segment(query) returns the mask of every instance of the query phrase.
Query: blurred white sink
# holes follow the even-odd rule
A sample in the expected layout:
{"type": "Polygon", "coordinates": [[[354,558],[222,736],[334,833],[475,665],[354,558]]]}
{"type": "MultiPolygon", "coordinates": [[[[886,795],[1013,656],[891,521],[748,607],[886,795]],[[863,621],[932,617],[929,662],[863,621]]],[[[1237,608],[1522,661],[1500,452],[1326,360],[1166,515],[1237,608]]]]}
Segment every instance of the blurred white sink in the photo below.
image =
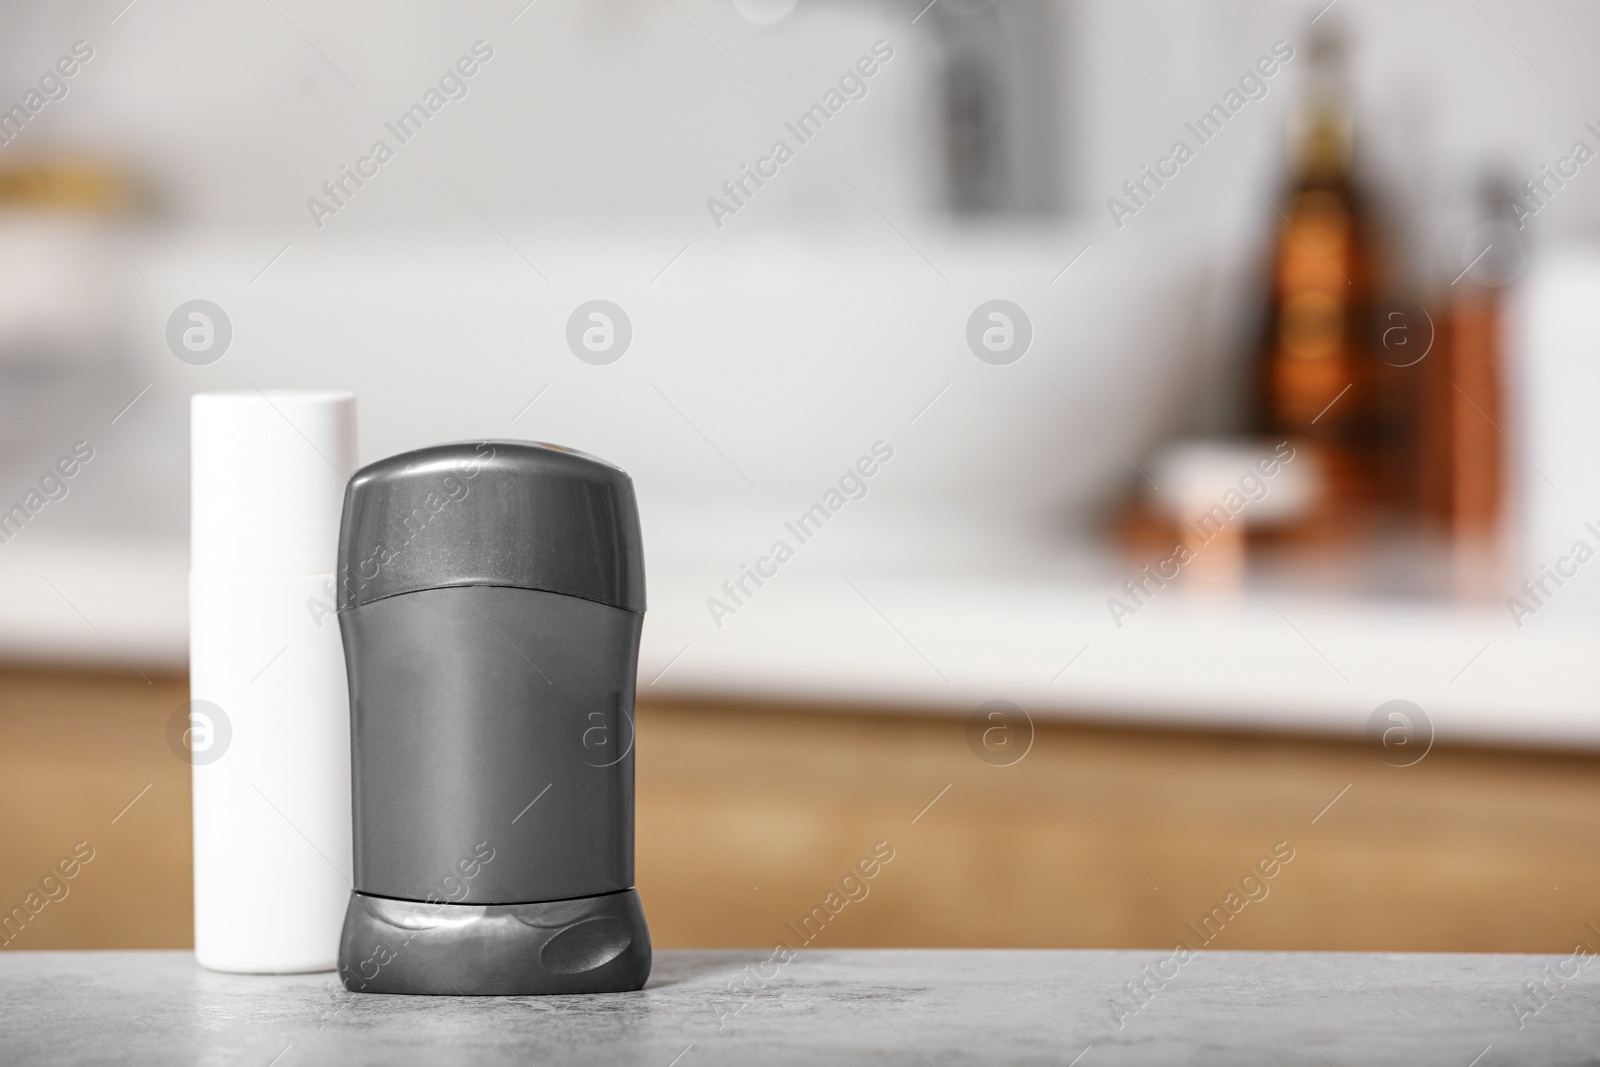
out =
{"type": "Polygon", "coordinates": [[[870,483],[870,504],[854,505],[854,538],[829,537],[850,554],[921,553],[929,566],[956,565],[988,545],[998,560],[1020,539],[1047,545],[1110,489],[1138,476],[1130,465],[1173,420],[1202,341],[1196,313],[1203,273],[1194,249],[1111,241],[1091,248],[1075,233],[899,235],[885,226],[873,231],[704,236],[691,244],[658,234],[493,234],[381,241],[334,237],[297,243],[257,281],[275,251],[270,241],[215,237],[166,242],[145,251],[152,284],[139,333],[148,343],[141,357],[171,403],[200,388],[338,386],[358,392],[364,459],[449,439],[510,435],[559,441],[610,459],[631,472],[641,493],[653,566],[670,566],[674,556],[737,556],[768,547],[773,524],[808,507],[878,440],[894,448],[894,460],[870,483]],[[173,306],[196,297],[213,300],[233,319],[233,348],[214,366],[186,367],[166,352],[161,330],[173,306]],[[980,303],[1000,297],[1022,306],[1035,333],[1027,355],[1008,367],[984,364],[967,347],[966,322],[980,303]],[[580,361],[567,346],[567,321],[580,304],[598,298],[619,304],[631,322],[632,343],[620,360],[602,367],[580,361]]]}

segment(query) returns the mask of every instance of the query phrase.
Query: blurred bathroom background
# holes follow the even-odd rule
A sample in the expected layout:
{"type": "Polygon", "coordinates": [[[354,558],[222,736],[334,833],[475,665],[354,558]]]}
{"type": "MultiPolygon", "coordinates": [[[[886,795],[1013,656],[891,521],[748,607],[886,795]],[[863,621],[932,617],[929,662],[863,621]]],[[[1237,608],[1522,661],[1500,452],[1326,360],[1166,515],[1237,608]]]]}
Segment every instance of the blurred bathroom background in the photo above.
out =
{"type": "Polygon", "coordinates": [[[566,443],[627,468],[641,496],[651,598],[640,670],[640,887],[662,944],[764,944],[872,840],[891,839],[907,858],[839,931],[837,944],[1167,944],[1280,838],[1303,857],[1223,947],[1568,949],[1595,914],[1583,895],[1600,887],[1600,563],[1599,423],[1600,153],[1600,10],[1574,2],[1312,0],[481,0],[452,4],[17,0],[0,11],[0,507],[1,893],[19,898],[60,838],[105,840],[104,879],[14,947],[187,944],[187,767],[165,747],[167,718],[186,700],[187,398],[198,390],[338,387],[357,392],[362,461],[445,440],[511,437],[566,443]]]}

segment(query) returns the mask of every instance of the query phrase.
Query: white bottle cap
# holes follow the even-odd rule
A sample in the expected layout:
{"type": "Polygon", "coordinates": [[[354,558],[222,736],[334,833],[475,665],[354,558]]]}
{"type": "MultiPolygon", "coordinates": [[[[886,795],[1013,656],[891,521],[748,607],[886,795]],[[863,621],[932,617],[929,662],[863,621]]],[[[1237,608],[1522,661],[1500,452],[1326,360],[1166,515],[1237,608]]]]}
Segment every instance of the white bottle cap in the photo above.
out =
{"type": "Polygon", "coordinates": [[[347,480],[356,468],[355,396],[343,391],[252,390],[195,394],[191,403],[191,570],[195,573],[262,575],[327,573],[334,571],[343,496],[347,480]]]}

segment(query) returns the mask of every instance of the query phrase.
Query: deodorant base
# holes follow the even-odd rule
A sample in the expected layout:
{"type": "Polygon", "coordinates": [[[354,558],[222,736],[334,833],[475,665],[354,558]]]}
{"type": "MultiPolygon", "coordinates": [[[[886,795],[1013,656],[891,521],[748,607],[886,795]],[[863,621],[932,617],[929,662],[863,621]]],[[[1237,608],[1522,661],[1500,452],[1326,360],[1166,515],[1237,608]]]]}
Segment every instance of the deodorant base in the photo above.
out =
{"type": "Polygon", "coordinates": [[[651,972],[652,952],[642,908],[635,889],[597,896],[550,902],[479,905],[419,902],[352,893],[341,938],[339,968],[345,987],[354,992],[401,994],[499,996],[626,992],[641,989],[651,972]]]}

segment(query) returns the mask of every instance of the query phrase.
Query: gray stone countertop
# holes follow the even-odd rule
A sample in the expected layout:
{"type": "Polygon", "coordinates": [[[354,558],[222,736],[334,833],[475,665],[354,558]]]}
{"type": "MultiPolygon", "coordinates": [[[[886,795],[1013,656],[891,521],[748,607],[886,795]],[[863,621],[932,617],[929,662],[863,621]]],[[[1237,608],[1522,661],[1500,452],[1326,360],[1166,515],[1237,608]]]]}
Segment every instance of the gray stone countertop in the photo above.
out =
{"type": "Polygon", "coordinates": [[[630,994],[535,998],[400,997],[347,993],[331,974],[255,977],[204,972],[187,952],[0,952],[0,1063],[292,1067],[305,1064],[635,1064],[647,1067],[701,1067],[712,1064],[1046,1064],[1106,1067],[1116,1064],[1437,1064],[1451,1067],[1600,1063],[1600,969],[1591,959],[1559,956],[1205,952],[1181,962],[1160,951],[998,950],[808,950],[781,964],[765,952],[659,950],[647,988],[630,994]],[[1144,992],[1134,998],[1128,984],[1143,980],[1144,992]]]}

